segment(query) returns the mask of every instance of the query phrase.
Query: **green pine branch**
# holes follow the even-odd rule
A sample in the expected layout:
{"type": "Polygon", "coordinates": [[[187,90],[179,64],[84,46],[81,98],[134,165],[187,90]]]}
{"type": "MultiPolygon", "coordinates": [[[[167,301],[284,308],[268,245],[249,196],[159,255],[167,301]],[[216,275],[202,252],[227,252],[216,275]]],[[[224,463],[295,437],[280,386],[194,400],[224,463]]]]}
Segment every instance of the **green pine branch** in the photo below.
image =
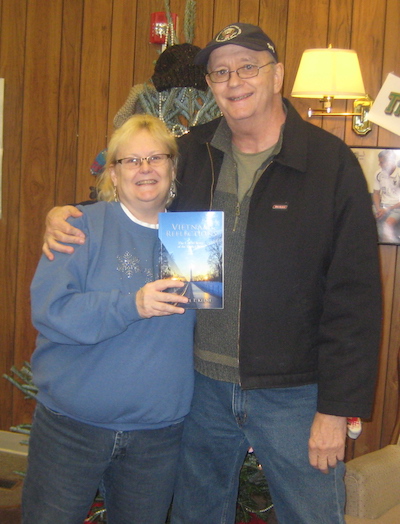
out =
{"type": "Polygon", "coordinates": [[[15,377],[4,374],[2,376],[24,393],[25,397],[35,399],[38,391],[37,387],[33,384],[31,368],[29,363],[25,361],[21,369],[19,370],[14,366],[12,366],[10,371],[15,377]]]}

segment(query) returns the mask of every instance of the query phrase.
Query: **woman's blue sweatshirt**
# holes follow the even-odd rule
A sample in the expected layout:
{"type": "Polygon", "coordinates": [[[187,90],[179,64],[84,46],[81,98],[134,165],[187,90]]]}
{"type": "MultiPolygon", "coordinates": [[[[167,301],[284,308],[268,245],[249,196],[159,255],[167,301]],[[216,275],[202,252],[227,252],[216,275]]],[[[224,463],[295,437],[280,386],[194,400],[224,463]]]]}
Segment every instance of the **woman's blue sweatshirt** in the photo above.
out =
{"type": "Polygon", "coordinates": [[[56,254],[53,262],[42,256],[31,286],[32,321],[39,333],[32,361],[33,379],[39,390],[38,400],[49,408],[82,422],[115,430],[156,429],[180,422],[189,411],[193,387],[193,357],[192,353],[195,312],[187,309],[184,314],[141,319],[135,304],[136,292],[147,283],[159,279],[159,243],[157,230],[136,223],[129,218],[118,203],[100,202],[83,208],[83,217],[71,220],[72,224],[86,233],[85,245],[75,246],[74,255],[56,254]]]}

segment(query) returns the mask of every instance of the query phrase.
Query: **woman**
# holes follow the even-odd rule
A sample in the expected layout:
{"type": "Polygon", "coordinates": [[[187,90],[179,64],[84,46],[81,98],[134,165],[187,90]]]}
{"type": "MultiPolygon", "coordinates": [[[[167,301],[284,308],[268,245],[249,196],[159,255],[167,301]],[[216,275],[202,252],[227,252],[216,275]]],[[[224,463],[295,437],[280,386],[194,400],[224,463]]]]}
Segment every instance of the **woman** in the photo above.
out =
{"type": "Polygon", "coordinates": [[[164,524],[171,499],[184,417],[189,411],[193,385],[192,356],[194,312],[171,304],[187,302],[186,298],[163,291],[178,282],[158,279],[159,245],[157,234],[158,213],[165,211],[166,204],[173,194],[177,151],[175,140],[161,121],[149,115],[135,115],[113,134],[109,144],[106,167],[98,186],[100,203],[85,207],[82,217],[71,220],[75,226],[84,229],[87,239],[72,255],[56,254],[53,263],[42,257],[31,286],[33,324],[39,332],[36,349],[32,357],[33,376],[39,392],[30,441],[29,460],[23,495],[23,523],[57,524],[82,524],[89,510],[98,488],[105,497],[108,524],[164,524]]]}

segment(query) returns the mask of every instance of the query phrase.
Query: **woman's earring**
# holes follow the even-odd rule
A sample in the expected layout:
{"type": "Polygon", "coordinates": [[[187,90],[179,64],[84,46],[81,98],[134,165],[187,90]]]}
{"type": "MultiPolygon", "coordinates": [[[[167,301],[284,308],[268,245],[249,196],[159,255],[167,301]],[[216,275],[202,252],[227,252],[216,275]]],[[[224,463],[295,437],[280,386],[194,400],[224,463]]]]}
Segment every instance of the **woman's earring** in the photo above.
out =
{"type": "Polygon", "coordinates": [[[115,186],[113,187],[114,201],[117,202],[119,201],[119,199],[117,191],[117,187],[115,186]]]}
{"type": "Polygon", "coordinates": [[[175,198],[176,197],[175,184],[173,183],[172,182],[169,190],[169,199],[171,200],[175,198]]]}

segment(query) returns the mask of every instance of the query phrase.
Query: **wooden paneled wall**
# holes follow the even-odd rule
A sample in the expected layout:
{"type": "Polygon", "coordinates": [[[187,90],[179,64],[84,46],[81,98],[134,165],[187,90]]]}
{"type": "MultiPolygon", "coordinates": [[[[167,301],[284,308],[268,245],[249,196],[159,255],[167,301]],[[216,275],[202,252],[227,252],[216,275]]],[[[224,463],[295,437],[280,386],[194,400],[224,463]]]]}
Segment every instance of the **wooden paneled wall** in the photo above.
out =
{"type": "MultiPolygon", "coordinates": [[[[35,334],[30,322],[29,286],[40,255],[45,213],[55,204],[71,203],[87,199],[93,181],[89,168],[97,153],[106,146],[114,115],[126,100],[131,86],[149,80],[160,47],[148,43],[150,13],[164,10],[164,0],[0,0],[0,77],[5,78],[3,186],[2,195],[3,213],[0,224],[0,374],[28,359],[34,348],[35,334]]],[[[197,0],[195,44],[202,46],[222,27],[237,20],[261,25],[275,42],[286,71],[284,94],[289,97],[302,52],[307,48],[332,46],[357,49],[367,91],[374,99],[389,71],[400,76],[400,0],[197,0]]],[[[389,443],[398,407],[397,355],[400,342],[400,264],[397,246],[381,246],[385,306],[383,340],[374,416],[355,445],[350,443],[347,456],[359,455],[389,443]]],[[[349,119],[332,118],[326,121],[315,119],[314,124],[321,125],[353,146],[400,147],[400,137],[375,126],[372,132],[364,137],[357,137],[351,130],[349,119]]],[[[13,424],[30,421],[32,404],[22,398],[22,394],[5,380],[0,378],[0,429],[7,429],[13,424]]],[[[179,36],[182,44],[185,0],[170,0],[171,10],[180,16],[179,36]]],[[[293,103],[305,118],[308,101],[293,99],[293,103]]],[[[346,102],[338,102],[336,109],[346,108],[346,102]]]]}

